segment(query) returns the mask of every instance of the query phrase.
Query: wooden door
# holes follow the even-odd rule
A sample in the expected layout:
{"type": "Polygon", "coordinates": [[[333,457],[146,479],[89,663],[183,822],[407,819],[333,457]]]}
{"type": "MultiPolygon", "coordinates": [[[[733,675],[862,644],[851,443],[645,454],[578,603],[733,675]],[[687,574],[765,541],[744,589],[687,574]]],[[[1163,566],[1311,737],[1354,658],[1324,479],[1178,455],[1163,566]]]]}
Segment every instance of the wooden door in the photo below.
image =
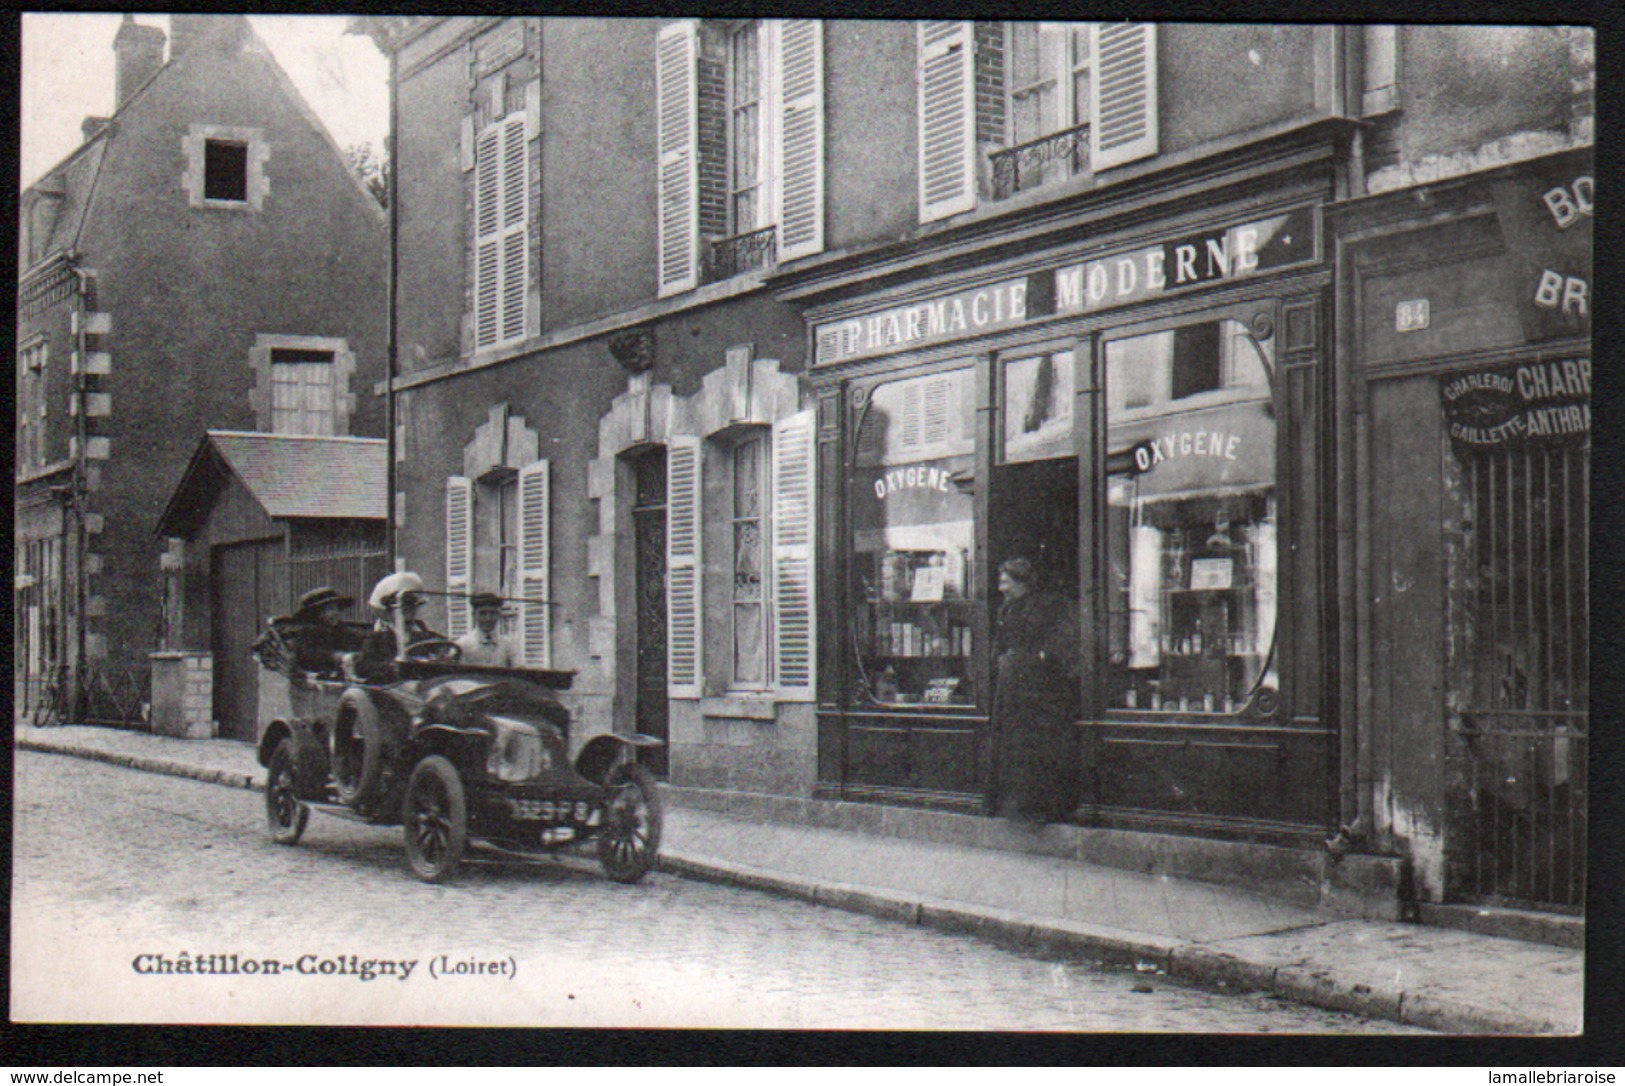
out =
{"type": "Polygon", "coordinates": [[[260,669],[250,647],[264,629],[267,618],[287,611],[286,571],[282,559],[282,540],[272,539],[215,547],[211,559],[211,651],[213,655],[214,712],[221,736],[252,741],[256,738],[260,669]]]}
{"type": "MultiPolygon", "coordinates": [[[[633,512],[635,543],[636,669],[636,731],[669,741],[667,648],[666,553],[667,512],[666,501],[666,456],[664,448],[646,454],[635,461],[636,501],[633,512]]],[[[654,774],[665,776],[670,766],[666,747],[645,751],[639,758],[654,774]]]]}

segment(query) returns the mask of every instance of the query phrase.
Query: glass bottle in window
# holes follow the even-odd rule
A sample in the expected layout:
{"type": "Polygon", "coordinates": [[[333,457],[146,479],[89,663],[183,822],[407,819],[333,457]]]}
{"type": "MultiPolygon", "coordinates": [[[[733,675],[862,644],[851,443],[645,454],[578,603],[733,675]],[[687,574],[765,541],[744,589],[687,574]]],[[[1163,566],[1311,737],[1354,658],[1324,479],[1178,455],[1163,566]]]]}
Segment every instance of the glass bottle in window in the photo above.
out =
{"type": "Polygon", "coordinates": [[[1277,555],[1275,466],[1276,424],[1272,400],[1273,362],[1267,343],[1256,341],[1240,321],[1221,318],[1106,344],[1109,663],[1108,707],[1212,715],[1238,712],[1276,684],[1275,649],[1277,555]]]}
{"type": "Polygon", "coordinates": [[[853,633],[860,699],[874,705],[970,705],[976,702],[971,680],[975,476],[973,370],[960,369],[885,382],[855,395],[855,450],[851,480],[853,633]]]}

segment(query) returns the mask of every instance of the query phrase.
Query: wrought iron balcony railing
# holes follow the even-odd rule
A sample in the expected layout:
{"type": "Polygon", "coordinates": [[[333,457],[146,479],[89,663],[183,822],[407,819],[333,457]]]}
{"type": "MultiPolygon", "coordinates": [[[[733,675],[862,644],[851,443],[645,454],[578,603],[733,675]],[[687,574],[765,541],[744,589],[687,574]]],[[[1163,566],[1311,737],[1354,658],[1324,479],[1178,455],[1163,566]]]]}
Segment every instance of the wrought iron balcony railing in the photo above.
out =
{"type": "Polygon", "coordinates": [[[993,199],[1002,200],[1043,183],[1046,178],[1046,168],[1050,163],[1065,164],[1068,175],[1086,171],[1088,167],[1088,124],[1047,135],[989,155],[993,176],[993,199]]]}
{"type": "Polygon", "coordinates": [[[748,271],[772,266],[776,261],[776,224],[750,232],[710,241],[704,262],[707,282],[714,282],[734,277],[748,271]]]}

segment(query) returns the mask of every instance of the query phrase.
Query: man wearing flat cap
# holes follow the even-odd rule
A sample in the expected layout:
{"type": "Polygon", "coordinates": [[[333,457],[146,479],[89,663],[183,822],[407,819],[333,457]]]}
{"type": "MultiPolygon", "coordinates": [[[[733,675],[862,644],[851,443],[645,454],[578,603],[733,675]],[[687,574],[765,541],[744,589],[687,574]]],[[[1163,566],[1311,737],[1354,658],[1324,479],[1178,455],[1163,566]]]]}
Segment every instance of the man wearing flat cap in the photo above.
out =
{"type": "Polygon", "coordinates": [[[326,585],[301,595],[298,608],[290,619],[295,632],[295,663],[300,670],[325,676],[340,674],[343,654],[360,649],[361,635],[344,624],[342,612],[355,601],[326,585]]]}
{"type": "Polygon", "coordinates": [[[479,666],[512,667],[519,666],[518,654],[511,641],[498,632],[503,600],[493,592],[478,592],[469,597],[476,627],[456,640],[462,662],[479,666]]]}

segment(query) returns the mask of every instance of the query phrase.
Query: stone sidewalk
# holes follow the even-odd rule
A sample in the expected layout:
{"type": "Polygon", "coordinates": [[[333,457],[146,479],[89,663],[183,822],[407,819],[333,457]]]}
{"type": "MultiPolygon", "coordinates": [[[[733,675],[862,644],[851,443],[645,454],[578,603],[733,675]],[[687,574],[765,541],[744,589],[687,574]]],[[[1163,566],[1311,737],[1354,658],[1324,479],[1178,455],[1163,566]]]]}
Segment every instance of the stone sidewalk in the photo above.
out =
{"type": "MultiPolygon", "coordinates": [[[[1583,1025],[1584,951],[1420,925],[1345,918],[1225,887],[1042,856],[736,817],[684,807],[668,808],[661,866],[677,873],[985,938],[1031,954],[1086,959],[1219,987],[1268,991],[1303,1002],[1453,1033],[1517,1035],[1579,1033],[1583,1025]]],[[[263,772],[250,745],[232,740],[182,740],[103,728],[68,726],[41,729],[18,725],[17,747],[75,756],[241,788],[263,789],[263,772]]]]}

